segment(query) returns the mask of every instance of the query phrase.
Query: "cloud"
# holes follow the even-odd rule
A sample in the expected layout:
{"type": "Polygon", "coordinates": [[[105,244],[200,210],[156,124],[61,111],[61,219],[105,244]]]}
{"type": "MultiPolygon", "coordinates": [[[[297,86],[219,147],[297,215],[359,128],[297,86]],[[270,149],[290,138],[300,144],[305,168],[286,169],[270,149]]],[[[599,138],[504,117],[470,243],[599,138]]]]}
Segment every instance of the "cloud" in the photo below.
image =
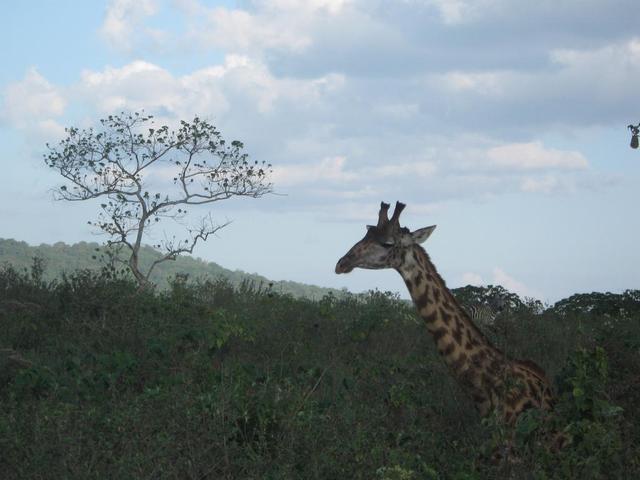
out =
{"type": "Polygon", "coordinates": [[[245,55],[227,55],[222,62],[179,76],[151,62],[134,61],[117,68],[108,66],[99,71],[85,70],[79,83],[63,90],[55,88],[40,76],[33,83],[46,92],[57,94],[59,102],[46,102],[47,109],[63,103],[82,101],[86,107],[102,116],[124,110],[144,110],[155,115],[157,122],[171,124],[197,115],[211,120],[228,136],[243,139],[253,154],[275,165],[273,181],[279,191],[293,195],[308,206],[329,202],[336,205],[350,199],[378,201],[380,196],[402,196],[415,202],[431,204],[517,192],[540,194],[571,192],[590,183],[578,181],[582,172],[587,170],[588,161],[580,152],[554,149],[537,140],[529,142],[506,142],[482,135],[451,132],[426,134],[402,128],[420,120],[419,112],[411,114],[416,118],[396,118],[398,125],[385,123],[385,115],[378,110],[382,104],[373,105],[367,114],[365,106],[353,101],[353,83],[341,74],[329,74],[316,78],[301,79],[277,76],[261,61],[245,55]]]}
{"type": "Polygon", "coordinates": [[[350,2],[349,0],[259,0],[251,2],[244,8],[208,7],[195,0],[180,0],[178,4],[190,25],[187,36],[190,41],[209,48],[222,49],[230,53],[252,53],[257,55],[269,50],[280,50],[298,53],[302,53],[314,42],[313,33],[318,22],[340,15],[350,2]]]}
{"type": "Polygon", "coordinates": [[[566,0],[561,3],[550,0],[540,0],[536,2],[514,2],[510,0],[403,0],[404,4],[415,11],[421,9],[435,12],[442,23],[449,27],[471,26],[475,24],[488,29],[500,23],[513,25],[513,32],[519,32],[524,35],[543,30],[552,31],[563,27],[569,35],[581,33],[586,36],[586,30],[590,30],[599,36],[604,32],[615,31],[616,22],[621,30],[627,30],[632,23],[628,18],[635,4],[633,0],[612,0],[605,2],[598,0],[566,0]],[[556,20],[555,24],[548,24],[550,16],[556,20]],[[547,20],[547,24],[541,24],[543,20],[547,20]]]}
{"type": "Polygon", "coordinates": [[[119,68],[107,67],[101,71],[84,71],[76,90],[85,101],[94,104],[100,112],[107,113],[127,109],[165,112],[174,117],[182,118],[194,115],[221,117],[231,110],[231,104],[235,108],[242,108],[244,118],[249,112],[260,114],[269,113],[280,102],[294,104],[299,108],[321,102],[324,97],[340,89],[345,80],[339,75],[328,75],[307,80],[300,80],[274,77],[261,62],[240,55],[228,55],[222,64],[204,68],[183,76],[177,77],[158,65],[143,61],[134,61],[119,68]]]}
{"type": "Polygon", "coordinates": [[[144,19],[157,13],[158,7],[155,0],[111,0],[107,7],[104,21],[100,29],[100,33],[107,43],[113,47],[125,51],[129,51],[134,47],[134,43],[142,36],[147,36],[157,40],[163,38],[162,33],[157,30],[144,27],[143,24],[144,19]]]}
{"type": "Polygon", "coordinates": [[[499,267],[495,267],[493,270],[493,282],[502,286],[508,290],[517,294],[521,297],[543,298],[543,295],[538,291],[527,286],[520,281],[516,280],[499,267]]]}
{"type": "MultiPolygon", "coordinates": [[[[410,163],[392,164],[346,169],[347,158],[343,156],[323,158],[319,163],[300,163],[283,165],[274,167],[273,181],[278,185],[285,187],[313,184],[324,181],[338,184],[379,182],[396,177],[426,177],[434,175],[437,169],[434,163],[421,161],[410,163]]],[[[373,189],[368,185],[364,185],[358,192],[358,196],[368,193],[379,193],[378,189],[373,189]]],[[[328,190],[334,196],[338,194],[334,191],[328,190]]],[[[348,195],[353,197],[353,191],[348,195]]]]}
{"type": "Polygon", "coordinates": [[[563,173],[579,172],[589,169],[589,162],[583,154],[574,150],[562,150],[546,146],[542,141],[538,140],[522,143],[506,143],[487,138],[462,138],[453,142],[461,146],[454,148],[444,149],[446,156],[441,163],[446,163],[450,170],[463,174],[494,174],[517,175],[552,171],[563,173]]]}
{"type": "Polygon", "coordinates": [[[454,91],[467,91],[482,95],[499,95],[502,91],[502,82],[503,72],[469,72],[453,71],[442,74],[442,81],[447,87],[454,91]]]}
{"type": "Polygon", "coordinates": [[[579,168],[583,163],[572,164],[575,154],[547,147],[542,141],[536,141],[534,150],[540,157],[526,158],[523,165],[519,165],[520,156],[502,165],[494,162],[488,153],[519,144],[500,143],[495,140],[451,137],[421,136],[406,137],[400,134],[390,132],[379,137],[372,134],[355,137],[348,135],[343,138],[333,129],[295,132],[301,137],[295,141],[284,143],[284,148],[280,148],[274,162],[277,166],[274,183],[288,194],[297,196],[309,205],[322,202],[339,203],[342,196],[337,192],[342,190],[350,195],[376,202],[381,198],[402,197],[413,203],[424,202],[435,204],[473,199],[484,199],[506,194],[524,192],[532,194],[570,194],[581,189],[592,188],[597,179],[589,169],[579,168]],[[334,159],[341,158],[339,163],[327,162],[327,158],[334,159]]]}
{"type": "Polygon", "coordinates": [[[346,157],[334,157],[332,158],[326,158],[315,164],[294,164],[274,167],[272,179],[275,184],[283,187],[327,181],[333,183],[338,183],[351,182],[359,176],[354,172],[350,172],[345,170],[346,157]]]}
{"type": "Polygon", "coordinates": [[[211,46],[233,52],[257,51],[274,48],[283,48],[295,51],[302,51],[311,43],[311,39],[304,29],[291,28],[274,19],[268,22],[263,21],[261,16],[253,15],[243,10],[232,10],[222,7],[218,7],[206,13],[207,23],[207,28],[192,29],[191,36],[196,40],[211,46]]]}
{"type": "Polygon", "coordinates": [[[161,107],[174,112],[179,109],[183,98],[180,83],[170,72],[154,64],[143,61],[135,61],[120,68],[107,67],[102,71],[84,71],[81,76],[81,81],[78,90],[87,101],[93,103],[101,113],[112,113],[122,110],[153,109],[161,107]]]}
{"type": "Polygon", "coordinates": [[[520,143],[503,145],[491,148],[487,151],[487,156],[491,165],[498,167],[511,168],[525,170],[546,169],[550,168],[571,170],[576,169],[584,169],[588,167],[588,161],[581,153],[574,151],[564,151],[553,149],[545,148],[541,142],[531,142],[529,143],[520,143]]]}
{"type": "Polygon", "coordinates": [[[143,27],[144,19],[157,13],[158,7],[155,0],[111,0],[107,8],[104,20],[100,29],[100,33],[107,43],[113,47],[121,50],[128,51],[132,50],[136,41],[145,36],[154,39],[162,38],[162,33],[155,29],[143,27]]]}
{"type": "Polygon", "coordinates": [[[325,188],[319,188],[313,187],[308,190],[308,195],[324,199],[331,199],[340,201],[349,200],[349,201],[358,200],[364,198],[376,198],[381,195],[380,191],[368,185],[364,186],[364,187],[356,189],[349,189],[344,187],[331,189],[325,188]]]}
{"type": "Polygon", "coordinates": [[[496,69],[486,68],[482,71],[467,71],[458,69],[442,73],[424,73],[424,88],[431,92],[429,103],[432,110],[446,113],[445,121],[487,132],[493,130],[512,131],[537,129],[580,128],[603,125],[633,115],[634,104],[628,100],[636,95],[634,86],[640,82],[640,38],[634,37],[591,48],[550,48],[545,54],[547,65],[543,68],[524,71],[513,67],[496,69]],[[477,123],[477,117],[490,120],[480,127],[477,123]]]}
{"type": "Polygon", "coordinates": [[[16,128],[29,131],[33,134],[46,138],[51,138],[64,132],[63,128],[57,123],[56,118],[61,116],[65,111],[67,101],[62,91],[44,78],[33,66],[27,72],[25,76],[21,81],[9,84],[4,88],[2,107],[0,111],[0,120],[16,128]]]}
{"type": "Polygon", "coordinates": [[[331,15],[338,15],[348,4],[352,3],[352,0],[257,0],[253,3],[266,10],[270,10],[290,12],[305,12],[310,13],[319,11],[328,13],[331,15]]]}
{"type": "Polygon", "coordinates": [[[437,172],[437,167],[436,163],[428,161],[417,161],[415,162],[399,163],[384,165],[373,168],[369,175],[380,178],[407,177],[405,176],[426,177],[432,176],[437,172]]]}
{"type": "MultiPolygon", "coordinates": [[[[319,78],[337,74],[351,84],[351,93],[373,100],[360,106],[353,95],[342,108],[361,108],[361,120],[373,109],[376,117],[399,124],[454,129],[471,129],[488,134],[515,137],[532,128],[599,125],[632,114],[634,87],[640,80],[636,26],[624,12],[635,9],[631,0],[614,0],[607,5],[595,0],[570,0],[559,5],[548,0],[523,4],[500,0],[406,0],[402,2],[323,0],[257,0],[240,3],[236,8],[212,7],[196,0],[175,0],[187,28],[173,44],[185,50],[245,56],[277,79],[319,78]]],[[[157,45],[163,32],[151,31],[144,22],[161,8],[149,0],[139,3],[113,0],[106,15],[115,37],[140,50],[145,43],[130,32],[157,45]]],[[[269,108],[270,100],[263,98],[263,108],[269,108]]]]}
{"type": "MultiPolygon", "coordinates": [[[[508,2],[428,1],[387,2],[274,0],[241,2],[237,8],[211,7],[197,0],[174,0],[187,26],[182,42],[189,39],[209,52],[224,53],[223,60],[180,74],[157,62],[138,60],[117,66],[84,71],[78,84],[55,89],[65,103],[80,104],[96,118],[115,111],[144,109],[166,124],[197,114],[214,122],[226,136],[243,139],[251,156],[275,164],[274,185],[310,209],[326,203],[336,207],[348,201],[379,201],[379,196],[405,198],[409,201],[434,205],[522,192],[534,195],[565,194],[592,187],[599,181],[585,153],[575,148],[558,148],[546,140],[551,132],[576,136],[584,126],[609,120],[596,118],[609,107],[592,107],[620,95],[587,76],[609,75],[609,82],[625,83],[636,76],[639,40],[605,38],[606,43],[594,47],[587,42],[574,49],[572,41],[544,44],[543,64],[531,59],[538,54],[519,49],[527,68],[508,57],[501,66],[487,56],[511,52],[512,45],[498,42],[494,18],[475,6],[482,5],[507,19],[514,11],[508,2]],[[618,73],[602,74],[600,66],[612,55],[618,73]],[[473,38],[481,29],[480,46],[473,38]],[[446,42],[455,33],[460,41],[446,42]]],[[[140,38],[126,34],[134,28],[144,38],[153,36],[148,30],[149,18],[168,6],[148,1],[128,17],[132,3],[113,1],[107,16],[129,41],[130,53],[145,58],[140,38]]],[[[535,15],[544,16],[539,7],[527,7],[535,15]]],[[[621,119],[621,111],[612,107],[610,114],[621,119]]]]}
{"type": "MultiPolygon", "coordinates": [[[[500,285],[511,292],[515,293],[522,298],[526,297],[543,298],[543,295],[538,290],[530,288],[522,282],[512,277],[499,267],[494,267],[492,271],[492,279],[491,284],[496,285],[500,285]]],[[[488,284],[479,273],[472,272],[466,272],[462,274],[462,285],[485,286],[488,284]]]]}
{"type": "Polygon", "coordinates": [[[60,91],[45,79],[36,69],[32,67],[27,72],[22,81],[10,84],[4,89],[4,95],[3,116],[18,122],[25,118],[59,116],[63,114],[66,105],[66,101],[60,91]]]}
{"type": "MultiPolygon", "coordinates": [[[[335,203],[323,202],[310,207],[307,205],[303,208],[323,222],[345,222],[362,224],[364,230],[364,225],[368,225],[376,221],[381,199],[385,198],[385,194],[377,192],[374,198],[364,200],[358,196],[348,197],[341,198],[339,203],[335,203]]],[[[411,209],[412,215],[421,215],[433,213],[439,211],[443,205],[435,203],[434,204],[424,203],[411,203],[411,209]]],[[[387,195],[386,199],[391,199],[387,195]]]]}
{"type": "Polygon", "coordinates": [[[530,177],[524,178],[521,184],[521,189],[523,192],[536,193],[550,193],[561,189],[562,187],[561,183],[557,177],[550,175],[539,178],[534,178],[530,177]]]}
{"type": "Polygon", "coordinates": [[[482,12],[496,3],[495,0],[404,0],[408,3],[419,4],[435,9],[438,13],[443,23],[447,25],[453,26],[471,21],[480,17],[482,12]]]}

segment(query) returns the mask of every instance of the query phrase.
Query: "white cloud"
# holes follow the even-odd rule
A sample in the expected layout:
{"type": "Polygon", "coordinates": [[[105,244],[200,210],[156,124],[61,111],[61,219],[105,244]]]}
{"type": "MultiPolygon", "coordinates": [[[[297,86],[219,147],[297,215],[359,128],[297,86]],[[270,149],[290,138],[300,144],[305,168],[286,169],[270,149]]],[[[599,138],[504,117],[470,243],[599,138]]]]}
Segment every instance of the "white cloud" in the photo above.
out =
{"type": "MultiPolygon", "coordinates": [[[[388,178],[406,177],[425,177],[434,175],[437,169],[435,164],[428,162],[421,162],[383,165],[384,166],[363,166],[356,168],[346,169],[347,158],[343,156],[323,158],[319,163],[307,163],[287,164],[275,167],[273,179],[277,185],[286,186],[302,185],[324,181],[335,183],[342,183],[357,182],[362,183],[375,182],[384,183],[388,178]]],[[[380,191],[372,189],[368,184],[357,190],[357,196],[362,196],[366,193],[376,193],[380,191]]],[[[354,196],[352,191],[348,196],[354,196]]],[[[333,196],[338,196],[332,191],[333,196]]]]}
{"type": "Polygon", "coordinates": [[[496,267],[493,270],[493,283],[502,286],[508,290],[517,294],[521,297],[543,298],[543,295],[538,291],[527,286],[506,273],[503,269],[496,267]]]}
{"type": "Polygon", "coordinates": [[[234,53],[248,53],[259,54],[266,50],[272,49],[302,53],[314,42],[313,36],[316,22],[323,22],[325,17],[335,17],[341,14],[350,2],[349,0],[258,0],[250,3],[251,9],[216,7],[209,8],[195,0],[179,0],[178,5],[187,16],[191,25],[188,36],[192,42],[234,53]]]}
{"type": "Polygon", "coordinates": [[[298,29],[295,24],[286,26],[281,19],[277,18],[266,21],[260,16],[255,15],[243,10],[232,10],[222,7],[218,7],[206,13],[207,27],[203,29],[192,30],[191,37],[212,46],[234,52],[258,51],[271,48],[282,48],[300,51],[310,45],[311,39],[305,29],[298,29]]]}
{"type": "Polygon", "coordinates": [[[32,67],[27,72],[23,80],[9,85],[4,89],[4,94],[3,117],[13,120],[18,123],[23,121],[23,119],[31,119],[39,117],[43,117],[60,116],[64,111],[66,102],[61,92],[45,79],[36,69],[32,67]]]}
{"type": "Polygon", "coordinates": [[[143,61],[135,61],[120,68],[107,67],[102,71],[84,71],[81,76],[81,82],[79,90],[87,101],[94,104],[101,113],[111,113],[123,110],[131,110],[164,108],[172,112],[180,110],[184,96],[180,83],[170,72],[156,65],[143,61]]]}
{"type": "MultiPolygon", "coordinates": [[[[542,298],[543,296],[540,292],[527,286],[522,282],[514,278],[508,274],[502,269],[498,267],[494,267],[492,271],[492,280],[491,284],[495,285],[499,285],[523,298],[524,297],[542,298]]],[[[462,285],[485,286],[488,284],[479,273],[472,272],[466,272],[462,274],[462,285]]]]}
{"type": "Polygon", "coordinates": [[[315,164],[298,164],[278,166],[274,167],[272,179],[276,185],[285,187],[289,186],[327,181],[334,183],[351,182],[359,176],[354,172],[350,172],[345,170],[346,157],[337,156],[339,157],[326,158],[315,164]]]}
{"type": "Polygon", "coordinates": [[[417,216],[428,215],[440,212],[445,208],[445,202],[432,202],[428,203],[411,203],[411,215],[417,216]]]}
{"type": "MultiPolygon", "coordinates": [[[[343,200],[338,204],[330,204],[326,202],[316,206],[311,210],[321,221],[334,222],[345,222],[362,224],[363,234],[365,225],[375,224],[380,203],[380,194],[377,194],[376,201],[368,200],[365,201],[348,198],[343,200]]],[[[430,210],[434,210],[438,207],[432,207],[426,204],[424,204],[420,206],[421,211],[430,210]]],[[[416,204],[411,204],[412,213],[416,213],[414,207],[419,206],[416,204]]]]}
{"type": "Polygon", "coordinates": [[[591,49],[556,49],[550,52],[551,61],[559,67],[556,74],[545,82],[544,87],[551,89],[552,83],[567,96],[563,104],[578,101],[586,102],[583,106],[579,104],[574,107],[578,112],[586,108],[601,116],[601,121],[614,112],[630,112],[635,110],[635,103],[628,100],[638,95],[636,86],[640,81],[640,38],[634,37],[624,41],[620,41],[591,49]]]}
{"type": "Polygon", "coordinates": [[[518,169],[523,170],[546,169],[550,168],[559,169],[584,169],[588,167],[588,161],[582,154],[576,151],[565,151],[549,148],[545,148],[541,142],[532,142],[528,143],[517,143],[498,146],[488,149],[487,156],[492,166],[518,169]]]}
{"type": "Polygon", "coordinates": [[[342,188],[327,189],[323,188],[313,188],[308,190],[309,193],[318,197],[326,199],[353,200],[364,198],[375,198],[381,195],[381,192],[369,185],[367,185],[358,189],[345,189],[343,185],[342,188]]]}
{"type": "Polygon", "coordinates": [[[555,149],[545,145],[540,141],[521,143],[499,143],[488,138],[456,137],[450,141],[455,147],[447,147],[439,144],[435,145],[436,153],[430,156],[438,159],[435,177],[439,179],[441,185],[457,185],[459,190],[477,196],[493,195],[510,192],[521,192],[547,194],[553,192],[575,192],[578,186],[584,187],[588,184],[583,181],[589,174],[589,162],[582,154],[576,151],[555,149]]]}
{"type": "Polygon", "coordinates": [[[467,91],[477,93],[483,95],[491,95],[496,96],[503,92],[504,83],[504,78],[507,72],[474,72],[452,71],[435,77],[440,77],[442,84],[446,87],[454,91],[467,91]]]}
{"type": "MultiPolygon", "coordinates": [[[[632,4],[627,0],[612,0],[617,7],[607,8],[600,1],[588,0],[589,9],[581,7],[583,0],[570,0],[557,7],[551,0],[515,6],[506,0],[408,0],[394,5],[393,16],[379,3],[338,0],[256,0],[239,3],[237,8],[211,7],[199,0],[173,0],[187,25],[186,34],[172,43],[177,50],[244,55],[280,78],[320,78],[340,72],[354,84],[353,93],[370,101],[370,107],[387,121],[408,122],[418,125],[428,119],[439,122],[441,129],[463,128],[495,134],[496,129],[524,130],[540,126],[593,125],[630,115],[634,107],[630,101],[640,80],[640,39],[621,40],[623,33],[600,37],[573,26],[567,31],[569,20],[594,21],[586,10],[598,12],[596,27],[613,29],[622,22],[618,12],[632,4]],[[444,27],[427,14],[431,9],[452,27],[444,27]],[[382,76],[389,80],[378,89],[372,79],[382,76]],[[512,27],[504,32],[498,27],[507,23],[512,27]],[[543,21],[553,14],[554,23],[543,21]]],[[[145,19],[160,9],[150,0],[136,4],[128,0],[115,0],[109,5],[105,29],[133,49],[149,43],[166,45],[165,32],[151,29],[144,25],[145,19]]],[[[261,108],[266,112],[272,103],[267,95],[261,97],[261,108]]]]}
{"type": "Polygon", "coordinates": [[[256,0],[254,3],[265,9],[270,10],[305,12],[312,12],[323,11],[333,15],[339,14],[353,0],[256,0]]]}
{"type": "Polygon", "coordinates": [[[177,78],[167,70],[149,62],[135,61],[119,68],[107,67],[101,71],[84,71],[77,90],[86,101],[95,105],[101,113],[110,113],[123,109],[155,111],[162,111],[180,119],[196,114],[219,118],[234,108],[244,109],[243,115],[268,113],[280,102],[288,102],[301,109],[322,102],[325,97],[339,91],[345,80],[341,75],[330,74],[322,77],[303,80],[274,77],[264,64],[245,56],[228,55],[223,64],[208,67],[177,78]]]}
{"type": "Polygon", "coordinates": [[[552,175],[548,175],[540,178],[530,177],[524,178],[521,184],[521,189],[523,192],[536,193],[549,193],[561,189],[562,185],[557,177],[552,175]]]}
{"type": "MultiPolygon", "coordinates": [[[[635,37],[625,41],[607,45],[591,50],[559,49],[553,50],[550,54],[552,60],[556,63],[565,67],[577,69],[588,69],[593,72],[594,63],[601,65],[603,61],[607,61],[607,67],[612,67],[616,70],[619,67],[625,66],[630,69],[636,69],[640,68],[640,39],[635,37]]],[[[609,68],[594,72],[599,74],[609,73],[609,68]]]]}
{"type": "Polygon", "coordinates": [[[16,128],[28,130],[33,133],[48,139],[58,136],[64,132],[63,128],[57,122],[55,118],[60,116],[64,113],[67,103],[64,95],[61,90],[50,83],[34,68],[29,68],[23,80],[8,85],[4,88],[2,107],[0,111],[0,118],[5,122],[16,128]]]}
{"type": "MultiPolygon", "coordinates": [[[[575,185],[583,185],[564,177],[587,168],[588,161],[578,152],[553,149],[538,141],[526,143],[500,143],[494,139],[471,134],[409,135],[391,128],[387,131],[367,128],[378,121],[377,117],[358,116],[348,103],[354,90],[343,75],[331,74],[304,80],[273,75],[265,63],[245,55],[226,55],[224,62],[179,77],[151,62],[135,61],[118,68],[108,67],[100,71],[84,71],[79,84],[66,92],[72,99],[82,98],[86,105],[103,115],[123,110],[144,110],[155,115],[158,121],[167,124],[196,115],[212,120],[228,135],[239,136],[260,156],[276,165],[273,180],[278,189],[313,185],[313,193],[305,197],[307,203],[372,197],[400,188],[420,201],[432,203],[464,198],[479,198],[509,192],[544,193],[573,190],[575,185]],[[262,146],[274,144],[272,138],[281,138],[282,148],[266,152],[254,143],[256,137],[264,138],[262,146]],[[349,131],[354,122],[362,122],[359,135],[349,131]],[[423,183],[426,178],[433,183],[425,194],[423,183]],[[343,119],[342,112],[347,112],[349,116],[343,119]]],[[[41,76],[38,82],[48,84],[41,76]]]]}
{"type": "Polygon", "coordinates": [[[142,24],[146,17],[154,15],[157,11],[156,0],[111,0],[107,8],[104,21],[100,29],[100,33],[107,42],[113,47],[127,51],[133,48],[135,37],[142,33],[154,37],[165,38],[158,30],[145,28],[142,24]]]}
{"type": "Polygon", "coordinates": [[[433,176],[437,171],[437,166],[434,162],[426,161],[418,161],[416,162],[411,162],[395,164],[391,163],[387,165],[372,168],[369,174],[379,178],[400,177],[412,176],[419,177],[426,177],[433,176]]]}
{"type": "MultiPolygon", "coordinates": [[[[489,58],[486,66],[472,65],[466,70],[454,64],[443,72],[429,72],[426,66],[422,86],[426,94],[420,97],[422,106],[428,105],[431,111],[436,111],[446,124],[488,132],[497,129],[524,131],[547,129],[575,129],[609,124],[634,115],[635,104],[628,99],[636,97],[636,86],[640,81],[640,38],[635,37],[581,49],[553,48],[538,54],[539,68],[522,68],[513,61],[506,65],[492,66],[489,58]],[[478,124],[477,118],[486,119],[482,124],[478,124]]],[[[496,45],[492,51],[497,55],[502,51],[496,45]]],[[[471,63],[460,58],[459,64],[471,63]]]]}

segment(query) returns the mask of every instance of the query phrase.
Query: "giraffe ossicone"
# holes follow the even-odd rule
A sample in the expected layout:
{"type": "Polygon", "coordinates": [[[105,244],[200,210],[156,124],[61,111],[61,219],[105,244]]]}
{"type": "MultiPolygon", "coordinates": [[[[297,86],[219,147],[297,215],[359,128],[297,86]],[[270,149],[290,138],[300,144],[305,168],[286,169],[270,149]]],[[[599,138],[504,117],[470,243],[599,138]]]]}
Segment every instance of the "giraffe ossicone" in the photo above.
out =
{"type": "Polygon", "coordinates": [[[554,401],[551,386],[543,370],[532,361],[511,359],[492,344],[474,323],[452,294],[421,245],[434,231],[435,225],[413,231],[400,226],[399,217],[405,207],[403,203],[397,202],[392,217],[388,217],[389,204],[382,202],[376,226],[368,226],[366,235],[351,248],[336,264],[335,273],[350,273],[354,268],[375,269],[391,268],[398,271],[404,280],[413,300],[450,372],[472,398],[481,415],[485,416],[495,410],[506,423],[513,423],[521,412],[528,408],[551,409],[554,401]]]}

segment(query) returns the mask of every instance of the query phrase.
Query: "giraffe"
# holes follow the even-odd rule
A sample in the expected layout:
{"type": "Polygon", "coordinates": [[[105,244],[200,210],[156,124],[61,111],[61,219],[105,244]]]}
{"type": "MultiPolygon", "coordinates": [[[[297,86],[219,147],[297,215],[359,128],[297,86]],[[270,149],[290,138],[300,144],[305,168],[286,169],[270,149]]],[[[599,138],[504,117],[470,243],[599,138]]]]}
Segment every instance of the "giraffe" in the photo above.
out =
{"type": "Polygon", "coordinates": [[[528,408],[552,409],[554,399],[550,385],[542,368],[531,361],[510,359],[490,342],[456,300],[421,245],[434,231],[435,225],[413,231],[399,225],[399,217],[406,205],[397,201],[391,220],[388,216],[389,204],[382,202],[376,226],[367,226],[367,234],[349,250],[336,264],[335,273],[350,273],[354,268],[375,269],[393,268],[400,273],[422,318],[450,372],[472,399],[481,416],[486,416],[495,410],[500,420],[513,426],[519,414],[528,408]]]}

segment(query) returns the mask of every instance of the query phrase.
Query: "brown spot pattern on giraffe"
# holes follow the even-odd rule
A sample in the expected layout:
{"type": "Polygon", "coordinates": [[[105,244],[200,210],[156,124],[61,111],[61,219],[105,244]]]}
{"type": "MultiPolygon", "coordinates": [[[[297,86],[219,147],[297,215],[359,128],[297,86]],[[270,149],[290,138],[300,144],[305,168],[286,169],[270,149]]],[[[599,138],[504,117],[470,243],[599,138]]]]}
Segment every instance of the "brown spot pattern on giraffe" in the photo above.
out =
{"type": "Polygon", "coordinates": [[[441,354],[445,356],[449,356],[454,350],[455,349],[455,345],[453,343],[449,343],[441,350],[441,354]]]}
{"type": "Polygon", "coordinates": [[[429,301],[429,297],[428,292],[426,289],[415,301],[416,305],[420,310],[425,308],[428,305],[429,301]]]}
{"type": "Polygon", "coordinates": [[[453,331],[453,337],[458,344],[462,345],[463,334],[465,330],[464,326],[461,321],[459,317],[456,317],[456,325],[454,330],[453,331]]]}
{"type": "Polygon", "coordinates": [[[432,334],[433,338],[436,343],[437,344],[439,340],[443,337],[448,334],[448,330],[445,328],[441,327],[433,331],[432,334]]]}
{"type": "Polygon", "coordinates": [[[441,294],[440,290],[436,288],[434,288],[434,299],[436,303],[438,303],[440,302],[441,294]]]}
{"type": "Polygon", "coordinates": [[[446,325],[449,325],[452,318],[452,316],[441,309],[439,309],[440,315],[443,321],[446,325]]]}
{"type": "Polygon", "coordinates": [[[437,314],[435,311],[431,314],[427,315],[423,317],[426,322],[429,323],[434,323],[437,318],[437,314]]]}
{"type": "Polygon", "coordinates": [[[454,370],[454,371],[459,372],[466,366],[468,358],[466,354],[461,352],[459,356],[451,365],[454,370]]]}

